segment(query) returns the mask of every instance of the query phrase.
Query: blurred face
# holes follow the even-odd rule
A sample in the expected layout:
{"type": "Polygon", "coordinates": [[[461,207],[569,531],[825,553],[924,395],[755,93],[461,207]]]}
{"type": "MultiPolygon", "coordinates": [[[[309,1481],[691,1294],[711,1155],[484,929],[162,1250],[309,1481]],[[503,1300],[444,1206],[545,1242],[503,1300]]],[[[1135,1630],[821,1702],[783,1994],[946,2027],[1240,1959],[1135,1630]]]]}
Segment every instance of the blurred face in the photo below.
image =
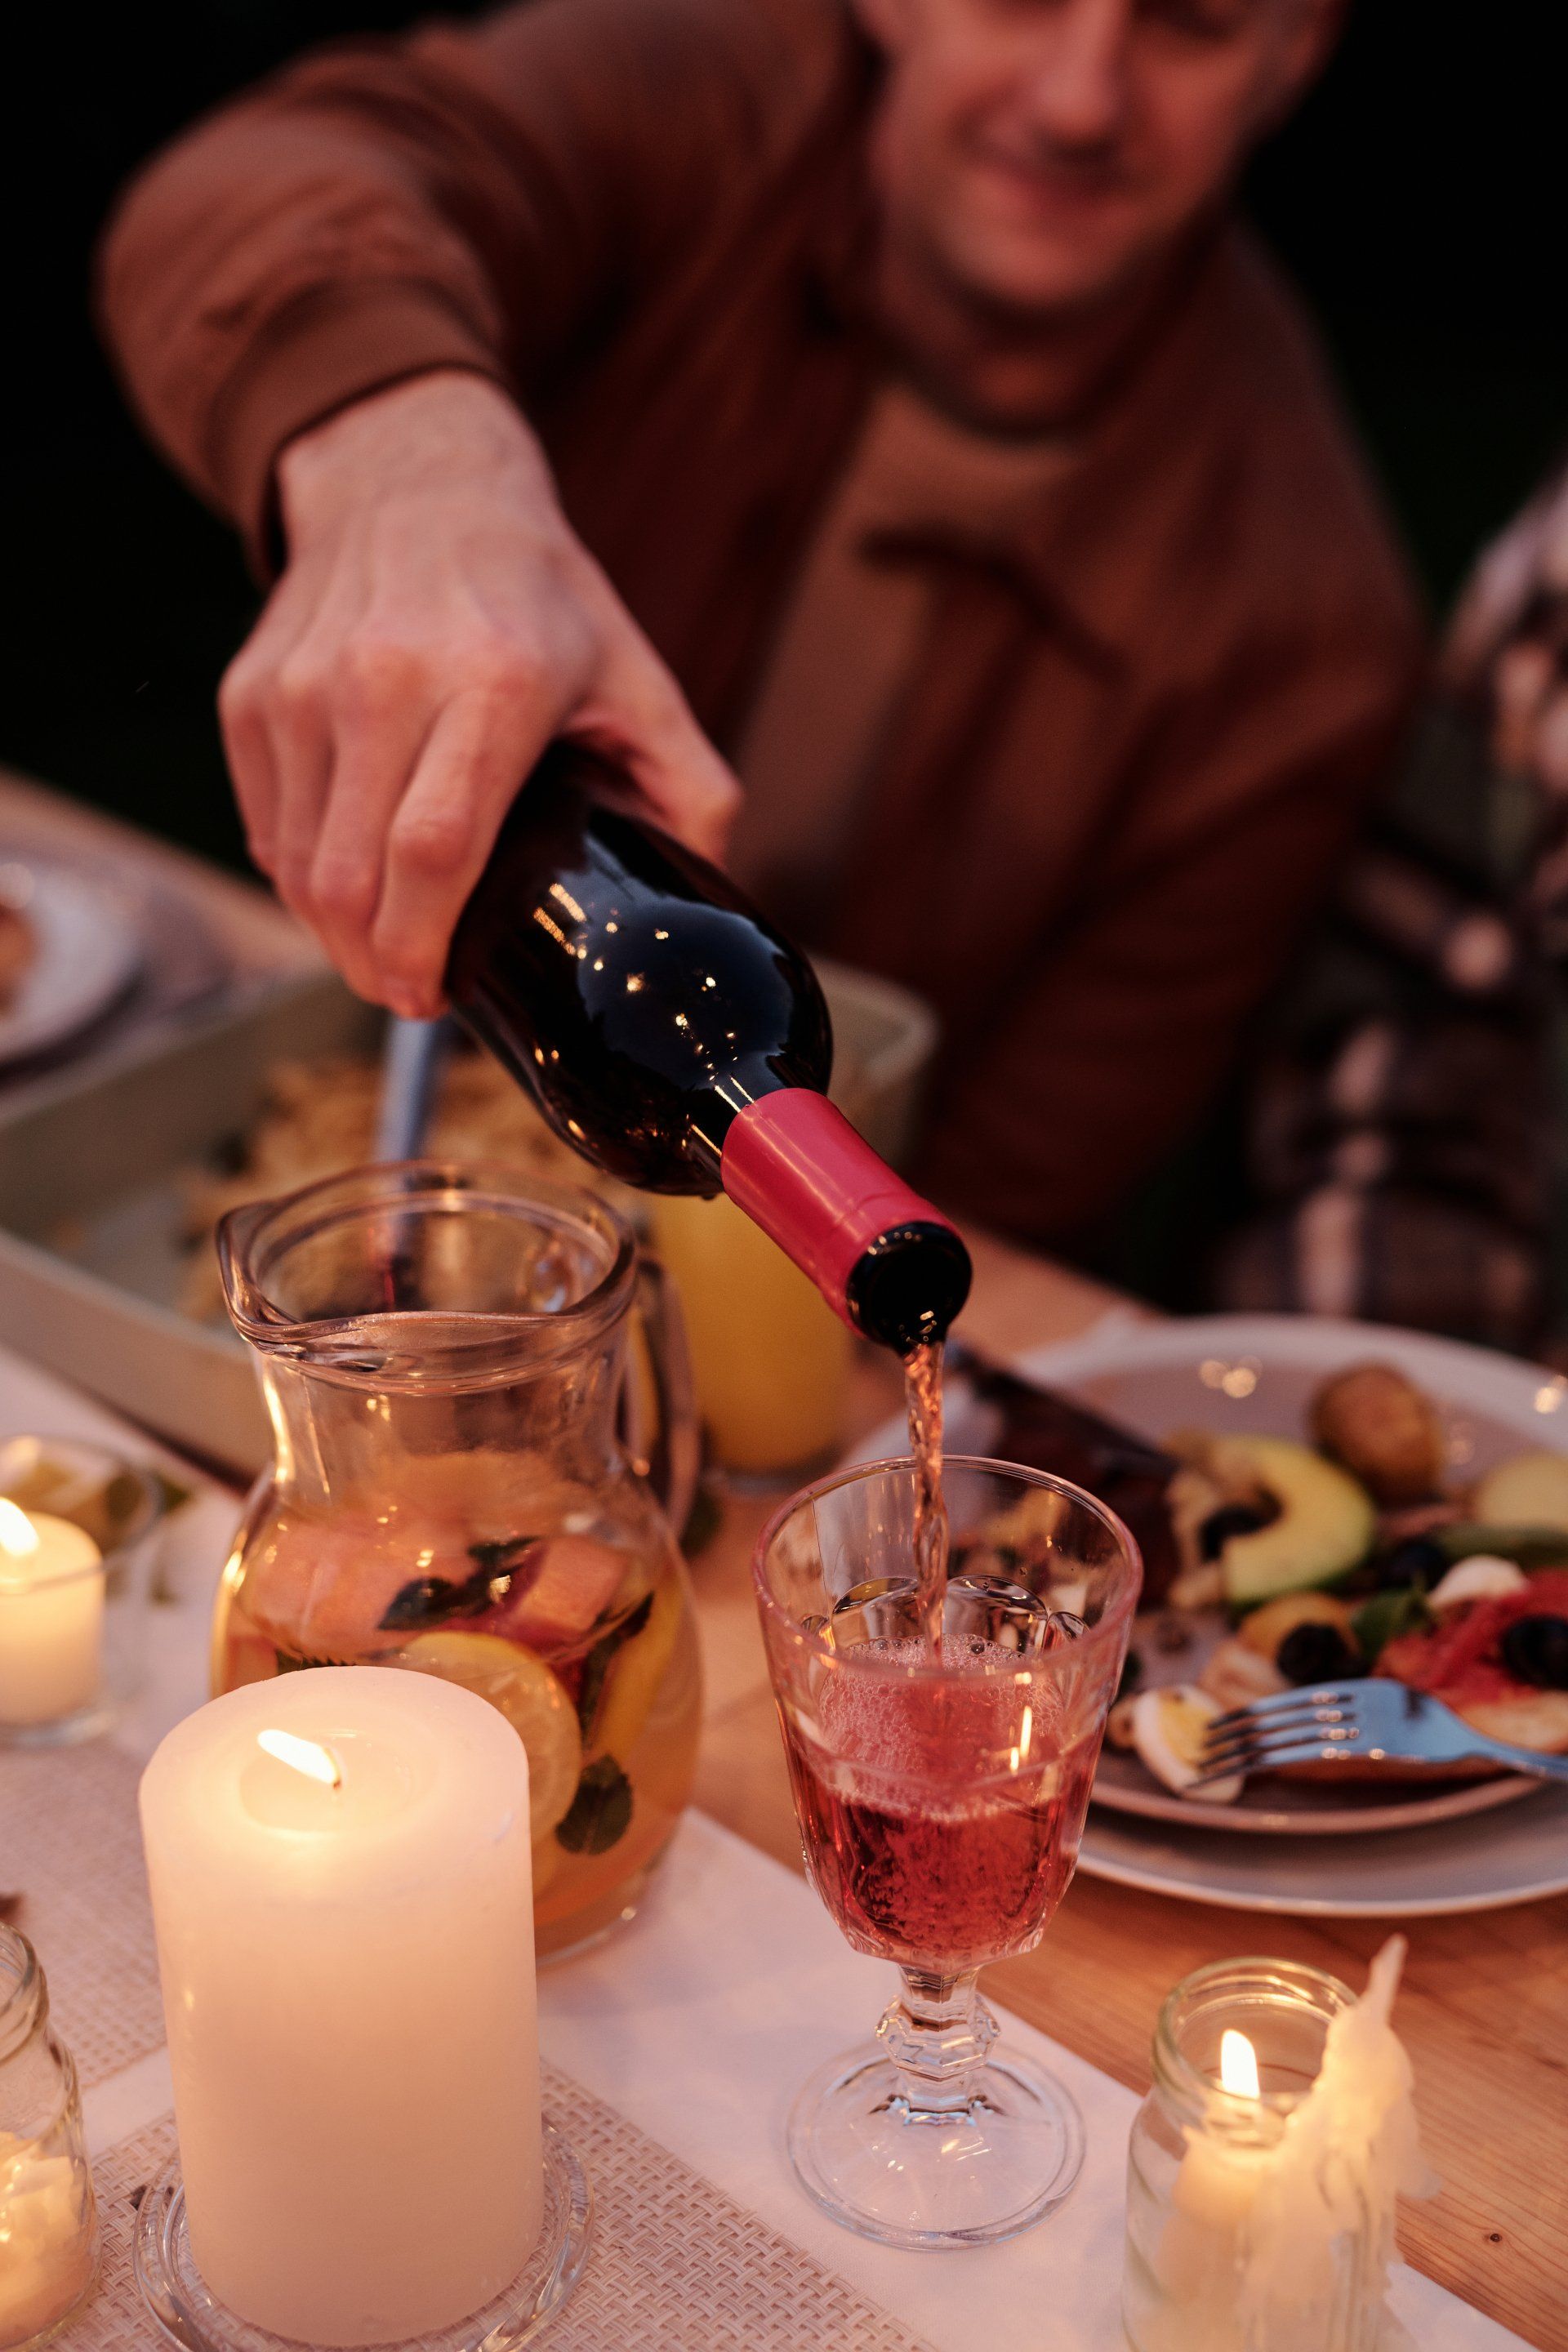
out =
{"type": "Polygon", "coordinates": [[[857,0],[865,25],[888,56],[889,68],[876,132],[875,169],[892,238],[955,290],[985,306],[1047,316],[1094,306],[1134,284],[1177,246],[1185,229],[1226,193],[1250,148],[1290,106],[1328,48],[1336,0],[857,0]]]}

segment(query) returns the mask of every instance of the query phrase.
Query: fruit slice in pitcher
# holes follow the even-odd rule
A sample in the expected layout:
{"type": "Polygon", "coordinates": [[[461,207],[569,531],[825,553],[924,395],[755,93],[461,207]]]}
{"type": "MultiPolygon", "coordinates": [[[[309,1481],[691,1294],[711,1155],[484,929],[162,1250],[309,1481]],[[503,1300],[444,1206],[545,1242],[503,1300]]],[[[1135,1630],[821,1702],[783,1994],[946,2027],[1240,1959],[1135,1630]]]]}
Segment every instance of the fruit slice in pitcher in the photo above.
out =
{"type": "Polygon", "coordinates": [[[582,1767],[582,1748],[576,1712],[561,1682],[542,1660],[514,1643],[483,1633],[439,1629],[412,1639],[392,1663],[429,1673],[475,1692],[499,1709],[516,1728],[528,1754],[530,1772],[531,1839],[536,1845],[567,1812],[576,1790],[582,1767]]]}
{"type": "Polygon", "coordinates": [[[579,1647],[613,1601],[633,1564],[626,1553],[581,1535],[551,1535],[528,1547],[514,1564],[509,1558],[503,1565],[513,1572],[510,1592],[487,1616],[488,1629],[535,1650],[555,1653],[579,1647]]]}

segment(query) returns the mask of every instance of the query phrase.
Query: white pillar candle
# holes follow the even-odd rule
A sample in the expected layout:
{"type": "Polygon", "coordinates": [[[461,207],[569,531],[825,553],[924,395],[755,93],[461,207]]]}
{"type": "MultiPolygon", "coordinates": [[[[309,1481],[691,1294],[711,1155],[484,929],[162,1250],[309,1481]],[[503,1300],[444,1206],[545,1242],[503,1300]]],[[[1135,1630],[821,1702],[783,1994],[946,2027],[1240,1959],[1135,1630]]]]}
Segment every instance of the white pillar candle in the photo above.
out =
{"type": "Polygon", "coordinates": [[[0,1725],[19,1727],[61,1720],[93,1704],[100,1688],[105,1579],[99,1547],[85,1531],[59,1517],[26,1511],[0,1496],[0,1725]]]}
{"type": "Polygon", "coordinates": [[[526,1751],[507,1720],[474,1694],[424,1675],[368,1667],[310,1669],[237,1689],[205,1706],[168,1735],[142,1776],[141,1804],[165,2011],[192,2257],[215,2296],[240,2316],[281,2336],[333,2347],[396,2340],[457,2323],[509,2284],[526,2262],[542,2228],[542,2188],[526,1751]]]}

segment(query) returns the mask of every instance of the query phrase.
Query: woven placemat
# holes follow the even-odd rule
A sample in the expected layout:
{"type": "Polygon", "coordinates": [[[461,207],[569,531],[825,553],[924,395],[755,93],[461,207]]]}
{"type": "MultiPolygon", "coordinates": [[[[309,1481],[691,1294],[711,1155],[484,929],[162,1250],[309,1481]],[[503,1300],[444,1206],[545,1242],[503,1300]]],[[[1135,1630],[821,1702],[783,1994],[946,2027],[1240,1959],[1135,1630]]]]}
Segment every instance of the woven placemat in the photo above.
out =
{"type": "MultiPolygon", "coordinates": [[[[595,2235],[586,2271],[573,2297],[539,2339],[553,2352],[929,2352],[920,2340],[573,2081],[548,2066],[544,2069],[546,2107],[571,2141],[590,2179],[595,2200],[595,2235]]],[[[53,2339],[64,2352],[144,2352],[167,2342],[141,2301],[132,2265],[132,2237],[140,2193],[174,2152],[174,2121],[167,2117],[111,2149],[94,2168],[106,2248],[99,2284],[81,2313],[53,2339]]]]}
{"type": "MultiPolygon", "coordinates": [[[[541,2339],[565,2352],[926,2352],[900,2325],[569,2077],[545,2067],[545,2104],[572,2143],[591,2181],[596,2207],[589,2267],[571,2301],[541,2339]]],[[[89,2089],[161,2048],[165,2038],[136,1811],[139,1766],[102,1743],[72,1750],[0,1753],[0,1893],[22,1897],[14,1916],[39,1950],[58,2024],[89,2089]]],[[[135,2286],[131,2252],[137,2194],[174,2153],[174,2122],[166,2116],[110,2149],[94,2165],[106,2249],[100,2280],[86,2307],[54,2340],[71,2352],[125,2352],[166,2343],[135,2286]]]]}
{"type": "Polygon", "coordinates": [[[72,1749],[0,1751],[0,1895],[21,1898],[6,1916],[26,1933],[40,1956],[57,2028],[73,2053],[84,2089],[92,2086],[163,2046],[164,2031],[136,1805],[140,1767],[116,1748],[100,1742],[72,1749]]]}

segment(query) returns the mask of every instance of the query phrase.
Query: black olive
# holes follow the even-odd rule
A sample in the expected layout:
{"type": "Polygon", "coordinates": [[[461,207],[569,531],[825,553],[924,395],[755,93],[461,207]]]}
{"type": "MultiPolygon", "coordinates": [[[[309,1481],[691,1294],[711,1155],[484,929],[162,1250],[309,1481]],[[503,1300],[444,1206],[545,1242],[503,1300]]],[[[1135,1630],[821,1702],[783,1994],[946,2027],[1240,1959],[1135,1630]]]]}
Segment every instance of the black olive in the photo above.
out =
{"type": "Polygon", "coordinates": [[[1430,1538],[1417,1537],[1404,1541],[1376,1559],[1374,1569],[1376,1588],[1382,1590],[1410,1586],[1429,1592],[1442,1579],[1451,1563],[1442,1548],[1430,1538]]]}
{"type": "Polygon", "coordinates": [[[1117,1701],[1131,1696],[1139,1688],[1142,1675],[1142,1664],[1138,1653],[1131,1648],[1127,1653],[1116,1694],[1117,1701]]]}
{"type": "Polygon", "coordinates": [[[1507,1628],[1500,1642],[1503,1661],[1510,1673],[1518,1679],[1545,1688],[1568,1690],[1568,1617],[1542,1613],[1521,1617],[1507,1628]]]}
{"type": "Polygon", "coordinates": [[[1235,1536],[1250,1534],[1272,1523],[1279,1515],[1278,1510],[1266,1506],[1237,1502],[1220,1506],[1201,1523],[1198,1533],[1201,1556],[1205,1562],[1218,1558],[1227,1541],[1235,1536]]]}
{"type": "Polygon", "coordinates": [[[1304,1622],[1285,1635],[1276,1654],[1276,1666],[1290,1684],[1300,1685],[1334,1681],[1363,1675],[1365,1664],[1343,1633],[1334,1625],[1318,1622],[1304,1622]]]}

